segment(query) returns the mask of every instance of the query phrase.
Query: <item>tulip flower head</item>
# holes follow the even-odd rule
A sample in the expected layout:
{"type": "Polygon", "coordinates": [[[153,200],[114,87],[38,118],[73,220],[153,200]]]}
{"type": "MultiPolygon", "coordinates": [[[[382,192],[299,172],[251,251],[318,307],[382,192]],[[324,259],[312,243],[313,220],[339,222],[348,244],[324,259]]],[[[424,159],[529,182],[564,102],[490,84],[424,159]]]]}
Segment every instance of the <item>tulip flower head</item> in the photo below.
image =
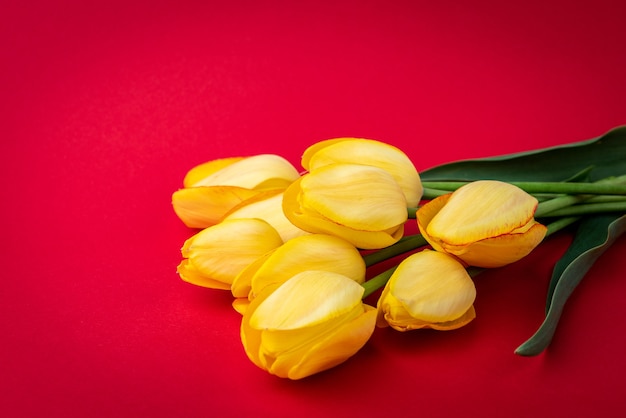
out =
{"type": "Polygon", "coordinates": [[[248,157],[236,157],[210,161],[192,168],[186,175],[183,181],[184,187],[217,186],[236,186],[256,190],[279,188],[284,188],[299,177],[299,173],[287,160],[280,156],[272,154],[262,154],[248,157]]]}
{"type": "Polygon", "coordinates": [[[303,176],[290,185],[285,192],[283,199],[283,209],[288,219],[299,228],[314,233],[320,233],[338,236],[358,247],[364,249],[384,248],[398,241],[404,233],[404,224],[408,217],[406,199],[399,185],[387,171],[377,167],[354,164],[330,164],[319,168],[303,176]]]}
{"type": "Polygon", "coordinates": [[[456,256],[468,265],[487,268],[498,267],[514,262],[529,254],[544,238],[547,228],[534,220],[534,214],[538,203],[537,199],[515,186],[505,182],[486,180],[469,183],[452,193],[441,196],[429,202],[419,209],[416,215],[420,232],[434,249],[456,256]]]}
{"type": "Polygon", "coordinates": [[[297,274],[275,289],[267,288],[253,300],[242,318],[241,329],[241,338],[246,354],[254,364],[274,375],[297,380],[333,367],[345,361],[353,355],[368,341],[375,327],[376,311],[373,307],[364,304],[361,299],[364,289],[353,280],[337,273],[318,271],[306,271],[297,274]]]}
{"type": "Polygon", "coordinates": [[[181,251],[184,258],[177,268],[178,273],[183,280],[196,285],[211,288],[229,290],[236,276],[248,265],[268,252],[277,248],[283,243],[277,231],[266,222],[259,219],[236,219],[223,222],[203,230],[191,237],[185,242],[181,251]]]}
{"type": "Polygon", "coordinates": [[[381,327],[390,326],[397,330],[402,331],[424,328],[431,328],[439,330],[450,330],[458,328],[470,322],[475,316],[473,305],[476,295],[474,283],[462,264],[452,257],[444,253],[429,250],[425,250],[408,257],[400,263],[385,286],[378,302],[378,317],[377,324],[381,327]]]}
{"type": "Polygon", "coordinates": [[[327,165],[341,163],[366,165],[381,168],[390,173],[400,186],[405,196],[408,207],[416,207],[422,197],[423,189],[419,175],[412,162],[404,152],[393,146],[376,140],[357,138],[337,138],[318,142],[305,150],[302,159],[302,166],[310,172],[314,172],[319,168],[327,165]]]}
{"type": "Polygon", "coordinates": [[[264,154],[248,157],[236,157],[214,160],[197,166],[191,169],[186,175],[183,182],[184,188],[178,190],[172,194],[172,202],[175,213],[188,227],[197,228],[204,228],[219,223],[228,212],[253,198],[269,197],[283,190],[300,176],[297,170],[286,160],[279,156],[271,154],[264,154]]]}
{"type": "Polygon", "coordinates": [[[281,284],[299,272],[311,270],[326,271],[337,273],[349,278],[358,283],[364,283],[366,267],[365,263],[359,251],[351,244],[344,240],[337,237],[321,234],[312,234],[298,237],[291,240],[260,258],[244,269],[235,279],[231,288],[233,295],[238,298],[247,297],[251,299],[269,285],[281,284]]]}

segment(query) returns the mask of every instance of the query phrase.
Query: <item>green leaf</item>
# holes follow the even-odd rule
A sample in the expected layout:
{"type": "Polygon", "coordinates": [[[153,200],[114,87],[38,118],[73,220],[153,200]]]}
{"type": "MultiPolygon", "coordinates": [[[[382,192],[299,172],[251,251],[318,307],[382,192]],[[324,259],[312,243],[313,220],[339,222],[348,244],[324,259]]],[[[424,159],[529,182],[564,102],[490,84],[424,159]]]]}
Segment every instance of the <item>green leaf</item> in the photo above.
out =
{"type": "Polygon", "coordinates": [[[525,356],[532,356],[541,353],[551,342],[566,302],[579,283],[598,258],[607,250],[620,235],[626,231],[626,214],[607,214],[587,217],[581,221],[574,240],[564,255],[555,265],[548,292],[545,320],[533,336],[517,348],[514,353],[525,356]]]}
{"type": "Polygon", "coordinates": [[[470,181],[484,179],[495,179],[508,182],[525,181],[540,181],[545,182],[570,180],[588,173],[588,181],[596,181],[603,178],[619,175],[626,173],[626,126],[620,126],[597,138],[565,145],[518,153],[486,158],[460,161],[445,164],[420,172],[420,176],[423,181],[470,181]]]}

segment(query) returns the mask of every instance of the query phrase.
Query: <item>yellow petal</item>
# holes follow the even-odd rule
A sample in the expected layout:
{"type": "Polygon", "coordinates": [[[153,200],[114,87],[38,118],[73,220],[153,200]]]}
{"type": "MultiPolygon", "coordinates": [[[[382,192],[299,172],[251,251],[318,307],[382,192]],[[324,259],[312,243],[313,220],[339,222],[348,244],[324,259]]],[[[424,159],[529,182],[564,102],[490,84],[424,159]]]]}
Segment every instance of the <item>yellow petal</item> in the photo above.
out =
{"type": "Polygon", "coordinates": [[[183,221],[185,225],[191,228],[204,228],[219,223],[228,212],[243,202],[263,192],[257,191],[234,186],[214,186],[210,187],[197,187],[181,189],[173,193],[172,198],[172,202],[173,208],[178,217],[183,221]]]}
{"type": "Polygon", "coordinates": [[[436,237],[442,241],[452,245],[463,245],[473,242],[509,233],[525,225],[532,220],[538,202],[535,198],[517,187],[504,182],[488,180],[471,182],[454,192],[447,202],[431,220],[426,228],[429,235],[436,237]]]}
{"type": "Polygon", "coordinates": [[[221,186],[225,185],[236,186],[251,189],[284,188],[298,178],[299,174],[295,167],[285,159],[277,155],[269,154],[263,154],[254,156],[242,158],[228,159],[228,164],[224,163],[219,170],[212,169],[205,171],[210,174],[202,178],[203,169],[197,169],[198,173],[194,173],[190,180],[184,182],[185,187],[212,186],[221,186]]]}
{"type": "Polygon", "coordinates": [[[189,170],[185,176],[183,182],[185,188],[193,187],[204,179],[209,177],[221,170],[232,164],[245,158],[246,157],[229,157],[231,158],[218,159],[207,162],[196,166],[189,170]]]}
{"type": "Polygon", "coordinates": [[[304,354],[288,367],[287,377],[293,380],[297,380],[334,367],[342,363],[357,352],[364,346],[371,336],[375,327],[376,311],[373,307],[367,305],[363,305],[363,313],[350,321],[345,323],[326,336],[307,350],[304,354]]]}
{"type": "Polygon", "coordinates": [[[270,192],[266,193],[261,193],[254,197],[245,201],[235,207],[226,215],[224,219],[258,218],[266,221],[276,229],[284,242],[286,242],[296,237],[309,234],[307,232],[297,227],[287,219],[282,209],[283,189],[274,189],[270,192]]]}
{"type": "Polygon", "coordinates": [[[414,319],[405,321],[399,319],[388,314],[385,315],[386,323],[396,330],[401,332],[420,329],[432,329],[441,331],[454,330],[463,327],[473,320],[477,316],[473,305],[468,310],[468,311],[458,318],[450,321],[436,323],[414,319]]]}
{"type": "Polygon", "coordinates": [[[282,241],[279,235],[267,222],[257,219],[237,219],[223,222],[203,230],[186,241],[182,251],[184,257],[187,257],[197,272],[207,277],[230,285],[239,272],[251,263],[268,252],[282,245],[282,241]]]}
{"type": "Polygon", "coordinates": [[[185,259],[179,264],[177,268],[177,272],[183,281],[199,286],[216,289],[224,290],[228,290],[231,286],[229,284],[216,280],[210,278],[199,272],[189,261],[185,259]]]}
{"type": "Polygon", "coordinates": [[[378,249],[387,247],[399,241],[402,237],[404,233],[404,223],[384,231],[361,231],[346,227],[335,223],[330,220],[314,215],[307,216],[302,214],[294,213],[289,215],[293,223],[313,233],[327,234],[339,237],[349,242],[359,249],[378,249]]]}
{"type": "Polygon", "coordinates": [[[472,306],[476,295],[476,291],[473,282],[463,266],[452,256],[439,252],[426,250],[407,257],[398,267],[386,285],[378,301],[377,326],[382,327],[389,325],[397,330],[404,331],[423,328],[431,328],[440,330],[453,329],[463,326],[476,317],[472,306]]]}
{"type": "Polygon", "coordinates": [[[523,233],[508,234],[486,239],[472,243],[466,246],[449,246],[444,243],[442,245],[445,251],[458,257],[469,265],[487,268],[493,268],[503,266],[519,260],[527,255],[542,241],[545,236],[547,229],[544,225],[534,222],[532,222],[529,229],[523,233]]]}
{"type": "Polygon", "coordinates": [[[339,237],[349,242],[358,248],[365,249],[376,249],[386,247],[395,243],[403,236],[404,230],[404,222],[386,230],[380,231],[362,231],[344,226],[324,217],[320,214],[302,207],[299,202],[301,193],[300,186],[300,180],[297,180],[285,191],[283,199],[283,209],[284,213],[291,223],[302,229],[311,233],[327,234],[339,237]]]}
{"type": "Polygon", "coordinates": [[[233,302],[232,301],[232,305],[236,312],[241,313],[239,314],[244,315],[246,311],[250,304],[250,301],[246,298],[235,298],[233,302]]]}
{"type": "Polygon", "coordinates": [[[476,315],[475,309],[473,305],[468,309],[468,311],[458,318],[450,321],[438,323],[432,323],[427,325],[426,328],[429,328],[442,331],[458,329],[466,325],[474,319],[475,319],[476,315]]]}
{"type": "Polygon", "coordinates": [[[250,326],[250,319],[251,313],[255,311],[258,306],[268,297],[274,292],[278,285],[270,285],[252,301],[248,305],[243,313],[240,329],[240,336],[244,350],[249,359],[256,365],[261,368],[265,369],[260,355],[261,353],[261,342],[262,330],[255,329],[250,326]]]}
{"type": "Polygon", "coordinates": [[[363,283],[365,279],[365,263],[360,253],[353,245],[342,239],[333,236],[318,234],[312,234],[292,239],[262,259],[262,263],[255,263],[249,268],[245,269],[240,276],[252,273],[251,282],[252,294],[258,294],[269,284],[283,283],[298,273],[309,270],[317,270],[333,272],[349,278],[359,283],[363,283]]]}
{"type": "Polygon", "coordinates": [[[261,337],[260,357],[262,362],[269,372],[280,376],[287,377],[291,368],[300,362],[304,356],[320,342],[328,338],[338,339],[336,332],[340,328],[356,319],[364,313],[363,303],[353,305],[351,309],[347,310],[340,315],[329,320],[310,326],[285,330],[263,330],[261,337]]]}
{"type": "Polygon", "coordinates": [[[400,149],[380,141],[358,138],[339,138],[320,142],[306,150],[302,158],[302,166],[312,172],[324,166],[338,163],[359,164],[381,168],[391,174],[402,189],[409,207],[417,206],[422,196],[423,189],[419,175],[411,160],[400,149]]]}
{"type": "Polygon", "coordinates": [[[301,158],[301,164],[304,169],[310,171],[310,161],[313,156],[321,150],[331,145],[355,138],[333,138],[335,139],[330,139],[319,141],[308,147],[304,152],[301,158]]]}
{"type": "Polygon", "coordinates": [[[474,284],[464,267],[457,261],[448,255],[440,252],[426,250],[407,257],[397,268],[389,282],[390,290],[412,317],[431,322],[445,322],[457,318],[467,311],[473,303],[476,296],[476,292],[474,284]]]}
{"type": "MultiPolygon", "coordinates": [[[[289,327],[271,330],[251,326],[251,320],[268,301],[272,297],[276,294],[277,285],[269,285],[248,306],[242,318],[240,333],[243,346],[250,360],[259,367],[271,373],[284,378],[300,379],[334,366],[346,360],[365,344],[374,330],[376,311],[359,301],[355,304],[344,298],[336,299],[341,304],[348,301],[347,306],[335,309],[338,315],[329,315],[326,321],[305,321],[307,326],[300,328],[289,327]]],[[[303,280],[284,295],[289,300],[292,294],[302,293],[315,295],[316,274],[312,273],[311,280],[303,280]]],[[[330,275],[326,279],[351,286],[361,287],[349,279],[330,275]]],[[[331,286],[325,289],[333,296],[337,291],[331,286]]],[[[268,309],[266,314],[275,315],[274,309],[268,309]]],[[[316,305],[312,309],[319,309],[316,305]]]]}
{"type": "Polygon", "coordinates": [[[264,300],[262,304],[258,306],[252,315],[249,323],[252,328],[263,330],[290,330],[313,326],[328,321],[354,309],[356,305],[360,304],[364,290],[362,286],[350,279],[336,273],[320,271],[306,271],[296,275],[282,285],[264,300]]]}
{"type": "Polygon", "coordinates": [[[234,279],[231,286],[231,292],[235,298],[245,298],[250,296],[252,291],[251,283],[254,276],[276,249],[275,249],[268,252],[255,260],[240,271],[234,279]]]}
{"type": "MultiPolygon", "coordinates": [[[[493,222],[501,222],[506,227],[500,227],[501,230],[510,230],[508,232],[474,241],[463,242],[478,236],[496,233],[499,226],[487,224],[482,220],[474,223],[485,228],[481,235],[479,230],[464,239],[454,239],[455,231],[453,221],[448,224],[449,230],[445,237],[434,235],[435,228],[432,228],[433,219],[439,216],[448,205],[453,195],[448,193],[429,202],[418,210],[416,216],[420,232],[434,249],[457,256],[464,264],[489,268],[502,266],[518,260],[530,253],[543,240],[547,228],[531,219],[535,208],[528,202],[533,202],[535,198],[526,199],[528,210],[531,206],[530,219],[524,219],[529,215],[528,211],[521,212],[521,218],[517,222],[507,221],[506,217],[514,215],[515,211],[504,208],[501,210],[508,211],[510,215],[498,217],[490,215],[493,222]]],[[[461,229],[457,227],[456,232],[461,229]]]]}
{"type": "Polygon", "coordinates": [[[422,235],[435,250],[445,252],[444,248],[440,244],[439,240],[435,237],[432,237],[429,233],[428,226],[432,220],[446,204],[452,194],[452,193],[440,196],[428,202],[417,210],[416,214],[416,218],[419,230],[422,235]]]}
{"type": "Polygon", "coordinates": [[[383,230],[394,227],[406,221],[407,217],[407,210],[406,201],[401,190],[393,178],[385,171],[379,168],[349,164],[337,164],[325,166],[304,176],[300,182],[302,205],[318,212],[323,216],[333,221],[357,230],[370,231],[383,230]]]}

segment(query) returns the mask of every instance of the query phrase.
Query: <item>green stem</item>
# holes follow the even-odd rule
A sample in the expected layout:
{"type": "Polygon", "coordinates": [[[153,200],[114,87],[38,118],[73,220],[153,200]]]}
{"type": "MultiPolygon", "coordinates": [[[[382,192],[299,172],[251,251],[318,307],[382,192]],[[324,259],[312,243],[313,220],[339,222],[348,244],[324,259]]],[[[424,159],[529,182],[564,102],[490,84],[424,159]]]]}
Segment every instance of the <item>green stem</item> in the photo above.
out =
{"type": "Polygon", "coordinates": [[[380,288],[384,287],[398,266],[395,266],[375,276],[369,280],[362,284],[365,290],[363,295],[363,299],[370,295],[380,288]]]}
{"type": "Polygon", "coordinates": [[[443,195],[447,194],[451,192],[450,190],[444,190],[427,187],[424,187],[422,199],[426,200],[430,200],[440,196],[443,195]]]}
{"type": "MultiPolygon", "coordinates": [[[[626,184],[624,184],[625,176],[621,176],[611,179],[604,180],[600,182],[586,183],[550,182],[508,182],[530,193],[545,193],[568,194],[590,194],[613,195],[626,195],[626,184]]],[[[439,191],[454,191],[469,182],[422,182],[422,186],[426,189],[435,189],[439,191]]]]}
{"type": "Polygon", "coordinates": [[[535,212],[534,217],[537,218],[544,216],[547,213],[553,212],[553,211],[565,208],[584,201],[590,198],[590,196],[571,196],[567,195],[554,198],[549,200],[543,201],[539,203],[535,212]]]}
{"type": "Polygon", "coordinates": [[[368,267],[396,256],[418,248],[427,245],[428,243],[421,234],[417,234],[404,237],[394,244],[390,246],[369,254],[363,256],[366,266],[368,267]]]}
{"type": "Polygon", "coordinates": [[[605,203],[587,203],[565,207],[541,214],[541,216],[548,217],[575,216],[590,214],[615,212],[620,213],[626,213],[626,202],[609,202],[605,203]]]}
{"type": "Polygon", "coordinates": [[[594,196],[586,200],[585,203],[596,203],[617,202],[626,202],[626,196],[612,195],[600,195],[598,196],[594,196]]]}
{"type": "Polygon", "coordinates": [[[570,217],[564,217],[550,223],[546,225],[547,229],[545,237],[549,236],[566,227],[574,223],[581,218],[577,216],[572,216],[570,217]]]}

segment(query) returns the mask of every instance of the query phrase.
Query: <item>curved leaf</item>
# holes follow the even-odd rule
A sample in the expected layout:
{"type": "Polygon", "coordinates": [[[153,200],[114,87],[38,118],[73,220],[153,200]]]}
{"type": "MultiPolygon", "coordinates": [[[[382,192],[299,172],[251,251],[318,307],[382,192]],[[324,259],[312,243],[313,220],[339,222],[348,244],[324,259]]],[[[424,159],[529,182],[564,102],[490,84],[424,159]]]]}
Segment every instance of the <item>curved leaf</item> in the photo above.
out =
{"type": "Polygon", "coordinates": [[[486,158],[460,161],[445,164],[420,172],[421,181],[469,181],[483,179],[494,179],[511,182],[520,181],[563,181],[576,177],[590,168],[589,181],[593,181],[612,176],[626,173],[626,126],[620,126],[597,138],[565,145],[518,153],[486,158]]]}
{"type": "Polygon", "coordinates": [[[563,310],[565,303],[585,275],[595,262],[613,243],[620,235],[626,231],[626,215],[622,214],[592,215],[581,221],[574,240],[564,255],[555,266],[549,287],[546,318],[534,335],[516,349],[515,353],[524,356],[531,356],[539,354],[550,344],[563,310]]]}

